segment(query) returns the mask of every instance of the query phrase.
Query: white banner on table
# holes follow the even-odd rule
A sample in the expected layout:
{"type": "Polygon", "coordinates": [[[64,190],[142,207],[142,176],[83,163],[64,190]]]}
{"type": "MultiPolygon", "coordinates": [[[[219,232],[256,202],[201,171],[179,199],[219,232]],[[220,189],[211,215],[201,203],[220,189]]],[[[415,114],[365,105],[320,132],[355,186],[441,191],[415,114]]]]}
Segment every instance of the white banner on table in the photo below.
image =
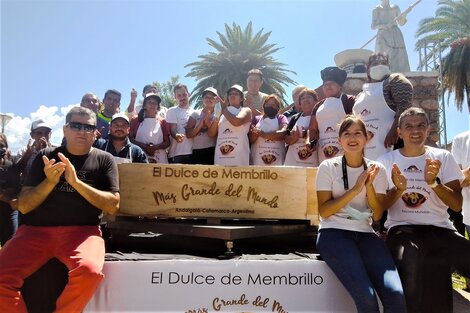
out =
{"type": "Polygon", "coordinates": [[[324,262],[310,259],[280,260],[183,260],[132,261],[124,261],[106,262],[104,270],[106,277],[94,297],[88,305],[85,312],[170,312],[193,313],[232,312],[242,313],[255,312],[299,313],[304,312],[355,312],[353,301],[334,275],[324,262]]]}

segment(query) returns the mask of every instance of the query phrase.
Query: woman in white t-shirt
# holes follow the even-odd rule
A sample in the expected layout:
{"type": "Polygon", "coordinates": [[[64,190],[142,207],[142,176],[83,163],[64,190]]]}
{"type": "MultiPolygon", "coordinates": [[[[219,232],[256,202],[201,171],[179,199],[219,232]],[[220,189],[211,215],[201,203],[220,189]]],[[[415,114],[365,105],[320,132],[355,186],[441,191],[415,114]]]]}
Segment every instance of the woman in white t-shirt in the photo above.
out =
{"type": "Polygon", "coordinates": [[[367,133],[365,125],[357,116],[347,116],[342,122],[339,129],[339,142],[345,155],[325,160],[319,166],[316,180],[316,184],[320,222],[320,228],[317,240],[317,247],[322,257],[344,286],[354,300],[358,312],[380,312],[377,300],[377,294],[380,299],[384,308],[384,312],[406,312],[403,290],[399,276],[393,260],[385,244],[374,232],[371,225],[372,219],[377,221],[381,218],[386,194],[387,180],[385,168],[379,163],[365,159],[363,155],[367,139],[367,133]]]}

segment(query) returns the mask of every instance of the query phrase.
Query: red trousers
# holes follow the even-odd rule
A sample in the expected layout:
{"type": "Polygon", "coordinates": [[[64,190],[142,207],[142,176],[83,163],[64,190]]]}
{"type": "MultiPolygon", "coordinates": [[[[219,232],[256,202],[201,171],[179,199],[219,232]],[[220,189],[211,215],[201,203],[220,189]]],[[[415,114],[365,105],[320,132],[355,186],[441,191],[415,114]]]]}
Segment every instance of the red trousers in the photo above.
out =
{"type": "Polygon", "coordinates": [[[50,259],[55,257],[67,266],[69,271],[68,276],[68,282],[64,290],[57,300],[56,305],[56,312],[82,312],[104,276],[102,272],[104,261],[105,249],[99,226],[74,226],[42,227],[22,225],[14,236],[0,251],[0,312],[28,312],[19,290],[23,284],[25,278],[32,274],[50,259]]]}

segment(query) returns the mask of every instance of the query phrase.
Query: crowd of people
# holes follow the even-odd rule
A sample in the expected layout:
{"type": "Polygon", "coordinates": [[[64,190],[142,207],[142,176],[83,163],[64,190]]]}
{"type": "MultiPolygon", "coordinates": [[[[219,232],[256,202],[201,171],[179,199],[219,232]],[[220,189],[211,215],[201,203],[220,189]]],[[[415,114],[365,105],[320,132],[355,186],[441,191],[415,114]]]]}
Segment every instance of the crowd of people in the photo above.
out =
{"type": "Polygon", "coordinates": [[[470,231],[470,131],[456,137],[452,153],[426,145],[430,124],[425,112],[412,106],[413,86],[402,74],[390,72],[388,56],[384,53],[371,54],[366,68],[368,80],[359,96],[345,95],[342,90],[348,73],[338,67],[328,67],[321,71],[324,100],[312,89],[300,85],[293,89],[293,103],[284,109],[279,96],[260,92],[264,79],[259,68],[247,72],[247,91],[237,84],[230,87],[222,98],[214,87],[208,87],[202,94],[202,107],[194,111],[189,105],[190,94],[186,85],[178,83],[173,90],[177,105],[166,110],[155,86],[144,86],[142,105],[136,105],[137,92],[132,89],[129,107],[120,112],[121,93],[110,88],[101,102],[95,94],[85,93],[79,106],[71,109],[63,126],[64,138],[60,147],[50,144],[51,127],[41,119],[32,123],[29,143],[15,156],[10,155],[6,135],[0,135],[0,241],[0,312],[27,312],[20,290],[25,279],[52,258],[56,258],[68,268],[68,283],[56,302],[56,312],[81,312],[103,278],[104,244],[99,227],[101,212],[112,214],[118,211],[120,201],[117,163],[146,163],[211,164],[229,166],[289,166],[318,167],[316,185],[320,222],[317,244],[321,256],[351,295],[359,312],[379,312],[378,296],[386,312],[452,312],[451,271],[457,270],[466,277],[470,277],[470,242],[458,233],[450,221],[447,210],[460,211],[463,206],[466,226],[470,231]],[[377,235],[371,222],[384,220],[388,232],[385,241],[377,235]]]}

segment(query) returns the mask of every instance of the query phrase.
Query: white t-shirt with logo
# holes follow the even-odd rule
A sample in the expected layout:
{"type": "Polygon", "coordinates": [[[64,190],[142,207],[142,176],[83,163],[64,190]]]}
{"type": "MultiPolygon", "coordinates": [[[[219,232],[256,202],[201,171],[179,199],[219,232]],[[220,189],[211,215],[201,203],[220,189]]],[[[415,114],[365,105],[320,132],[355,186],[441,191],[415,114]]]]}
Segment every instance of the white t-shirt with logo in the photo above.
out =
{"type": "Polygon", "coordinates": [[[387,176],[389,184],[389,189],[393,189],[394,185],[391,179],[391,173],[392,165],[396,163],[407,180],[407,188],[400,199],[399,199],[388,209],[388,215],[385,227],[389,228],[399,225],[433,225],[439,227],[455,230],[450,220],[447,211],[447,206],[427,184],[424,178],[424,170],[426,157],[432,160],[441,160],[441,167],[438,175],[443,185],[454,180],[461,180],[463,176],[458,165],[452,155],[446,150],[426,146],[425,154],[415,157],[406,157],[401,154],[400,150],[395,150],[381,156],[378,161],[382,163],[387,170],[387,176]]]}
{"type": "MultiPolygon", "coordinates": [[[[188,120],[191,115],[193,111],[191,108],[181,108],[177,106],[168,109],[166,117],[166,121],[171,124],[176,124],[177,129],[176,132],[181,134],[185,134],[185,128],[187,124],[188,120]]],[[[188,155],[192,154],[192,139],[190,138],[184,137],[183,142],[179,143],[170,135],[170,146],[168,154],[170,158],[181,155],[188,155]]]]}
{"type": "MultiPolygon", "coordinates": [[[[454,138],[452,146],[452,154],[456,160],[457,164],[461,165],[462,169],[468,168],[470,165],[470,130],[459,134],[454,138]]],[[[464,224],[470,225],[470,186],[462,187],[463,204],[462,208],[463,220],[464,224]]]]}
{"type": "MultiPolygon", "coordinates": [[[[343,195],[346,191],[344,187],[342,161],[342,156],[324,160],[319,166],[316,178],[316,191],[332,191],[332,198],[337,198],[343,195]]],[[[326,218],[320,218],[320,229],[329,228],[333,228],[361,232],[374,232],[371,226],[372,218],[360,220],[352,219],[344,207],[334,214],[326,218]]],[[[386,170],[382,164],[366,159],[367,165],[376,164],[380,169],[374,180],[373,185],[377,194],[385,194],[387,189],[387,183],[386,170]]],[[[365,212],[369,211],[366,196],[366,190],[364,186],[361,192],[352,199],[347,205],[361,212],[365,212]]],[[[353,188],[358,178],[364,171],[364,166],[354,168],[347,166],[347,172],[349,189],[353,188]]]]}

